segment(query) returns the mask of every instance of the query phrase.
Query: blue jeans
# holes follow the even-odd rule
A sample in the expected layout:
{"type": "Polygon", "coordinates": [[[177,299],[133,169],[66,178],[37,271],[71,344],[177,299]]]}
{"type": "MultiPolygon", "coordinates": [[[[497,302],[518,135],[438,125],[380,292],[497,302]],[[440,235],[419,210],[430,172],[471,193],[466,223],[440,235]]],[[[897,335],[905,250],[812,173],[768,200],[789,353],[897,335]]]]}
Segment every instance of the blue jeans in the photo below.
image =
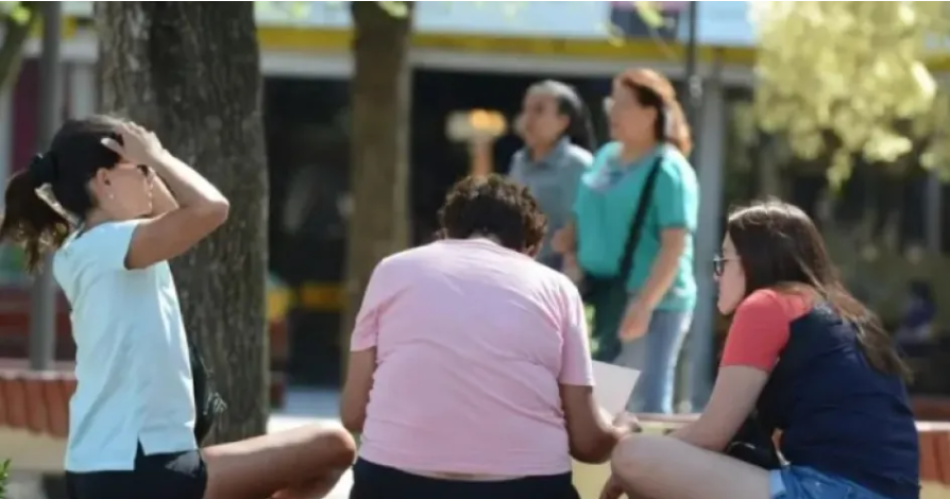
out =
{"type": "Polygon", "coordinates": [[[770,491],[769,498],[774,499],[888,499],[877,493],[843,478],[822,473],[812,468],[793,465],[770,471],[770,491]]]}
{"type": "Polygon", "coordinates": [[[639,370],[640,376],[627,408],[629,412],[673,413],[673,403],[675,387],[677,362],[691,324],[692,311],[677,311],[655,310],[652,315],[647,333],[639,339],[624,343],[614,364],[639,370]]]}

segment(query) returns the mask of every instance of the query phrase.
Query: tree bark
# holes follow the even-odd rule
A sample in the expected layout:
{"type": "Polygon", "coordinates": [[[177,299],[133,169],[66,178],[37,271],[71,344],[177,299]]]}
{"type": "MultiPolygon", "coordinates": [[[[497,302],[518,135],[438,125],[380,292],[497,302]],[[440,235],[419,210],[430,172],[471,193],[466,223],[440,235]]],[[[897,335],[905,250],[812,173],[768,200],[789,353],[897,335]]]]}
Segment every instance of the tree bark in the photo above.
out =
{"type": "Polygon", "coordinates": [[[99,35],[99,64],[103,110],[133,120],[155,131],[170,151],[199,170],[223,192],[231,202],[230,220],[209,238],[172,263],[187,330],[197,344],[213,373],[214,383],[229,406],[210,438],[217,442],[232,441],[265,432],[269,411],[265,301],[267,177],[261,105],[261,81],[253,2],[96,2],[96,28],[99,35]]]}
{"type": "Polygon", "coordinates": [[[395,251],[405,248],[409,241],[408,192],[409,170],[409,126],[411,73],[408,62],[413,10],[413,2],[406,2],[407,12],[404,16],[394,15],[380,7],[379,2],[350,2],[355,34],[352,49],[355,68],[351,86],[352,119],[351,152],[351,180],[354,210],[349,224],[345,288],[346,300],[342,325],[342,346],[345,360],[354,318],[362,299],[363,292],[374,267],[381,259],[395,251]]]}

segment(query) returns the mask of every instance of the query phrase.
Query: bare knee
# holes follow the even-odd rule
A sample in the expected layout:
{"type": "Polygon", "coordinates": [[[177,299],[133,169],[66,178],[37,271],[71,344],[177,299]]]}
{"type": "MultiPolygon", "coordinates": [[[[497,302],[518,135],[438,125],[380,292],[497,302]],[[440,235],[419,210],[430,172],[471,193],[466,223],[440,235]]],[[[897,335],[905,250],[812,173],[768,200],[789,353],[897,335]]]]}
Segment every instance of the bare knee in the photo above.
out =
{"type": "Polygon", "coordinates": [[[352,465],[356,458],[357,448],[355,440],[351,434],[343,428],[321,428],[319,436],[315,439],[317,443],[323,450],[326,454],[328,462],[333,468],[346,468],[352,465]]]}
{"type": "MultiPolygon", "coordinates": [[[[209,471],[209,483],[205,498],[268,497],[275,492],[292,487],[302,487],[306,490],[322,490],[324,484],[332,486],[346,468],[352,465],[356,452],[356,445],[351,435],[343,428],[331,426],[307,425],[301,427],[261,436],[242,441],[206,448],[203,452],[209,471]]],[[[308,494],[303,497],[315,496],[320,494],[308,494]]]]}
{"type": "Polygon", "coordinates": [[[350,433],[340,426],[307,425],[274,435],[278,439],[293,442],[292,446],[297,448],[306,458],[312,468],[325,470],[351,467],[356,455],[356,444],[350,433]]]}
{"type": "Polygon", "coordinates": [[[652,435],[635,434],[627,437],[617,444],[611,456],[611,466],[613,474],[628,486],[634,487],[643,480],[648,479],[651,474],[651,468],[656,464],[656,460],[651,458],[652,450],[660,443],[658,439],[668,438],[652,435]]]}

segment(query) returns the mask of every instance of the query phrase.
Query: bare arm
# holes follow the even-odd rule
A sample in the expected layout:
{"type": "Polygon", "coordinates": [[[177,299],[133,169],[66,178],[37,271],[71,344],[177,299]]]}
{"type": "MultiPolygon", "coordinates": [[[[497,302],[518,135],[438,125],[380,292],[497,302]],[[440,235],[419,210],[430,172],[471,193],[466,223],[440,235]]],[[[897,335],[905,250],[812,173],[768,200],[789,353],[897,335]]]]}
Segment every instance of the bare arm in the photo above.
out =
{"type": "Polygon", "coordinates": [[[561,400],[569,442],[571,455],[579,461],[589,463],[603,463],[608,459],[618,441],[630,431],[616,428],[604,416],[593,395],[593,386],[594,382],[586,316],[583,303],[576,287],[567,283],[563,288],[565,309],[563,325],[562,364],[558,379],[561,400]]]}
{"type": "Polygon", "coordinates": [[[153,209],[151,215],[153,218],[172,211],[179,208],[179,204],[162,179],[156,175],[153,170],[152,175],[152,183],[151,187],[152,193],[152,201],[153,209]]]}
{"type": "Polygon", "coordinates": [[[372,388],[376,361],[376,347],[361,351],[351,352],[347,369],[346,378],[340,404],[340,411],[341,421],[344,427],[351,432],[358,433],[362,432],[365,423],[370,392],[372,388]]]}
{"type": "Polygon", "coordinates": [[[551,244],[555,252],[566,255],[576,253],[576,229],[574,219],[571,219],[559,230],[553,235],[551,244]]]}
{"type": "Polygon", "coordinates": [[[350,350],[345,381],[340,406],[340,418],[345,428],[355,433],[361,433],[367,418],[367,410],[377,364],[377,342],[384,308],[392,289],[394,290],[392,273],[387,271],[387,260],[383,260],[374,270],[367,284],[350,339],[350,350]]]}
{"type": "Polygon", "coordinates": [[[679,266],[679,260],[685,249],[688,232],[686,228],[667,228],[661,232],[661,248],[659,254],[653,264],[648,278],[641,290],[637,293],[637,298],[645,308],[652,310],[657,306],[669,289],[675,279],[679,266]]]}
{"type": "Polygon", "coordinates": [[[135,231],[126,259],[126,267],[132,269],[146,267],[181,255],[224,223],[228,217],[229,203],[215,187],[189,166],[167,153],[161,159],[150,165],[167,184],[170,189],[178,194],[179,207],[152,219],[143,222],[135,231]]]}
{"type": "Polygon", "coordinates": [[[756,401],[768,379],[768,373],[754,367],[742,366],[729,366],[723,368],[719,374],[708,405],[697,421],[675,432],[673,436],[693,445],[717,452],[723,452],[753,409],[756,401]]]}
{"type": "Polygon", "coordinates": [[[675,279],[679,266],[679,261],[687,247],[691,231],[695,230],[698,213],[698,193],[691,166],[665,158],[658,166],[656,182],[651,201],[660,231],[661,248],[653,263],[647,280],[636,295],[641,311],[652,312],[669,290],[675,279]]]}
{"type": "Polygon", "coordinates": [[[591,464],[599,464],[607,461],[617,443],[631,431],[627,428],[619,428],[614,426],[606,420],[593,397],[593,388],[589,386],[579,386],[560,384],[560,393],[568,431],[571,456],[578,461],[591,464]]]}
{"type": "Polygon", "coordinates": [[[789,322],[796,314],[785,309],[783,303],[789,302],[805,307],[800,299],[789,299],[769,290],[759,290],[745,299],[734,314],[723,351],[721,367],[708,405],[697,421],[675,433],[676,437],[694,445],[715,451],[723,451],[752,411],[790,335],[789,322]]]}
{"type": "Polygon", "coordinates": [[[221,225],[228,218],[229,202],[215,187],[192,168],[165,151],[154,134],[132,123],[124,123],[116,128],[122,137],[122,145],[112,139],[104,139],[102,144],[129,161],[150,166],[176,196],[179,207],[154,218],[143,221],[135,230],[125,260],[125,266],[129,269],[145,268],[158,262],[168,260],[182,254],[221,225]]]}

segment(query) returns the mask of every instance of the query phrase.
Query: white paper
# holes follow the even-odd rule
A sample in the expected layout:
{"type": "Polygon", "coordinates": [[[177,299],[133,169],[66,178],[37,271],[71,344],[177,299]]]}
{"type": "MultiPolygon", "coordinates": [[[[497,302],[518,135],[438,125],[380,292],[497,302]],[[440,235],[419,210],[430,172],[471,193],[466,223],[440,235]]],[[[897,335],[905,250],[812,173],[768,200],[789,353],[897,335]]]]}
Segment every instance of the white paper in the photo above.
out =
{"type": "Polygon", "coordinates": [[[638,370],[597,361],[593,361],[593,373],[595,381],[594,392],[594,397],[597,403],[608,413],[614,416],[624,411],[640,374],[638,370]]]}

